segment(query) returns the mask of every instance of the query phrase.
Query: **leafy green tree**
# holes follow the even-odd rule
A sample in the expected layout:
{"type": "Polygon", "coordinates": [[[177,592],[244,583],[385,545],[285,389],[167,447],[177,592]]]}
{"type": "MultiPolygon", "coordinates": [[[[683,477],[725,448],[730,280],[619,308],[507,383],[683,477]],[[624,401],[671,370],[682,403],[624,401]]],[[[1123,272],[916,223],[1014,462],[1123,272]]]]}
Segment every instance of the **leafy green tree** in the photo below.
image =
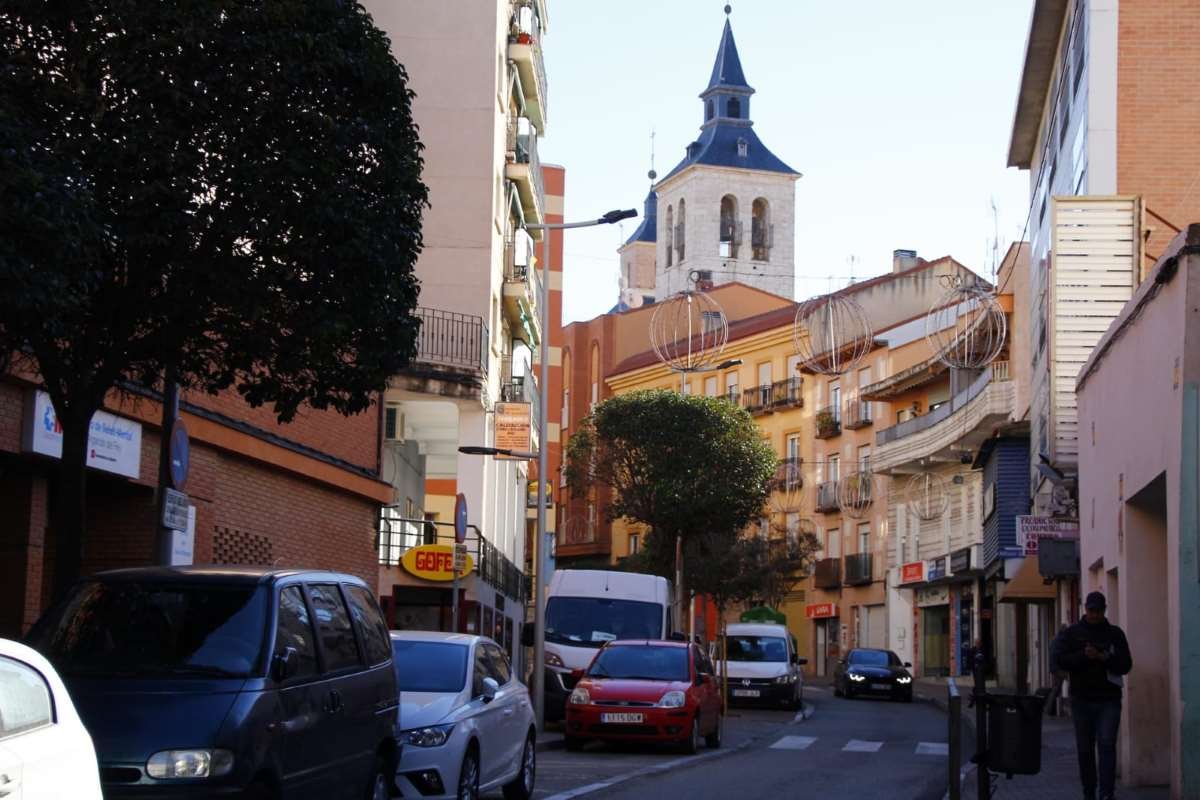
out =
{"type": "Polygon", "coordinates": [[[676,541],[682,542],[685,555],[700,552],[716,536],[735,543],[738,533],[761,513],[776,466],[776,457],[748,413],[719,398],[682,395],[668,390],[643,390],[610,398],[598,404],[568,441],[566,476],[574,496],[584,496],[592,484],[612,495],[607,515],[644,525],[648,530],[643,550],[630,566],[673,578],[676,541]]]}
{"type": "Polygon", "coordinates": [[[406,73],[362,6],[352,0],[7,0],[0,11],[0,286],[0,354],[43,380],[64,429],[57,525],[56,588],[61,591],[78,573],[84,537],[85,453],[89,420],[108,394],[129,382],[154,388],[168,375],[182,387],[214,393],[233,387],[252,405],[271,404],[280,421],[289,421],[303,405],[360,413],[413,354],[419,323],[412,314],[420,288],[411,270],[421,247],[421,214],[428,200],[406,73]]]}

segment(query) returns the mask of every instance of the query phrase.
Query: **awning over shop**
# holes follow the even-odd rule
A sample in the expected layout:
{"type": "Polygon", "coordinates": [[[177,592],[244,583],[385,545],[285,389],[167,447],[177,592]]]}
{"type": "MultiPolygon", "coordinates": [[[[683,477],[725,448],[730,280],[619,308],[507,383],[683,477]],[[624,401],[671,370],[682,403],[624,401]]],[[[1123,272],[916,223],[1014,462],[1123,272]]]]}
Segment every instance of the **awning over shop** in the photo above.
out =
{"type": "Polygon", "coordinates": [[[1023,561],[1016,574],[1002,589],[1000,595],[1000,602],[1049,601],[1054,600],[1057,596],[1057,586],[1052,583],[1047,585],[1038,570],[1037,558],[1027,557],[1023,561]]]}

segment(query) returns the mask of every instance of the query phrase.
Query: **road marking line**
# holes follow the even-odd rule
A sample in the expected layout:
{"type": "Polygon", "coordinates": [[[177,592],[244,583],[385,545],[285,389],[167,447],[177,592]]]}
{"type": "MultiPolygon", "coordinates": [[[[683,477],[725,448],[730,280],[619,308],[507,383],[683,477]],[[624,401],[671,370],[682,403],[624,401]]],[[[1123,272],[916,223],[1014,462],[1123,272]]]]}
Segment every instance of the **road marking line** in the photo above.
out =
{"type": "Polygon", "coordinates": [[[789,735],[781,738],[771,745],[769,749],[802,750],[806,749],[814,743],[817,739],[816,737],[798,736],[789,735]]]}
{"type": "Polygon", "coordinates": [[[919,742],[916,748],[915,755],[948,756],[948,743],[942,742],[919,742]]]}
{"type": "Polygon", "coordinates": [[[883,741],[868,741],[852,739],[842,748],[843,751],[852,752],[876,752],[880,750],[884,743],[883,741]]]}

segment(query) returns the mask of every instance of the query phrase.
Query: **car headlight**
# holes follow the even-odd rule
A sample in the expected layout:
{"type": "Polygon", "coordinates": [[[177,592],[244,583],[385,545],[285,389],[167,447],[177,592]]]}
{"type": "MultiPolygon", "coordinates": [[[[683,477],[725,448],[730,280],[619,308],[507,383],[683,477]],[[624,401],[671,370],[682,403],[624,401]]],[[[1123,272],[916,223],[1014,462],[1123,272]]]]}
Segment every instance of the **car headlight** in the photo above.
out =
{"type": "Polygon", "coordinates": [[[404,732],[404,742],[418,747],[437,747],[443,745],[449,737],[453,729],[454,724],[446,724],[413,729],[404,732]]]}
{"type": "Polygon", "coordinates": [[[220,777],[227,774],[233,769],[233,755],[231,751],[219,749],[178,749],[156,752],[147,760],[146,771],[149,776],[156,779],[179,779],[220,777]]]}
{"type": "Polygon", "coordinates": [[[858,682],[862,682],[866,680],[865,676],[854,673],[847,673],[850,680],[858,682]]]}
{"type": "Polygon", "coordinates": [[[896,678],[898,684],[909,684],[913,681],[911,676],[900,676],[896,678]]]}
{"type": "Polygon", "coordinates": [[[785,684],[794,682],[797,676],[790,674],[785,674],[778,676],[773,680],[777,684],[785,684]]]}
{"type": "Polygon", "coordinates": [[[551,667],[556,667],[565,668],[565,665],[561,658],[558,654],[551,652],[546,652],[544,655],[544,665],[551,667]]]}
{"type": "Polygon", "coordinates": [[[586,688],[577,686],[572,692],[569,699],[569,704],[579,704],[586,705],[591,703],[590,693],[586,688]]]}
{"type": "Polygon", "coordinates": [[[686,698],[683,691],[675,690],[667,692],[663,695],[657,705],[660,707],[671,708],[683,707],[686,703],[686,698]]]}

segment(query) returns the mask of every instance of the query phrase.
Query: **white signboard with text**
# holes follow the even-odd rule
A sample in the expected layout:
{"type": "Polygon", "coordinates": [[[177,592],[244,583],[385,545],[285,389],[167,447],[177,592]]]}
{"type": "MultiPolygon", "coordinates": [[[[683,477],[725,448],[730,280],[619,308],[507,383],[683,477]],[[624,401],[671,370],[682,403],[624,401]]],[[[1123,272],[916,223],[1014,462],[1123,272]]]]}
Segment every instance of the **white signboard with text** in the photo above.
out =
{"type": "MultiPolygon", "coordinates": [[[[87,466],[135,479],[139,477],[142,433],[142,424],[98,410],[93,416],[90,425],[87,458],[87,466]]],[[[22,450],[54,458],[62,458],[63,430],[57,419],[53,405],[48,394],[43,391],[35,391],[27,402],[22,450]]]]}
{"type": "Polygon", "coordinates": [[[1016,516],[1016,541],[1017,545],[1025,556],[1037,556],[1040,539],[1045,538],[1078,538],[1079,533],[1078,521],[1056,519],[1048,517],[1026,516],[1016,516]]]}
{"type": "Polygon", "coordinates": [[[186,529],[181,531],[177,530],[171,531],[172,539],[172,547],[170,559],[170,566],[188,566],[194,564],[194,552],[196,509],[195,505],[188,505],[187,510],[187,520],[186,529]]]}

